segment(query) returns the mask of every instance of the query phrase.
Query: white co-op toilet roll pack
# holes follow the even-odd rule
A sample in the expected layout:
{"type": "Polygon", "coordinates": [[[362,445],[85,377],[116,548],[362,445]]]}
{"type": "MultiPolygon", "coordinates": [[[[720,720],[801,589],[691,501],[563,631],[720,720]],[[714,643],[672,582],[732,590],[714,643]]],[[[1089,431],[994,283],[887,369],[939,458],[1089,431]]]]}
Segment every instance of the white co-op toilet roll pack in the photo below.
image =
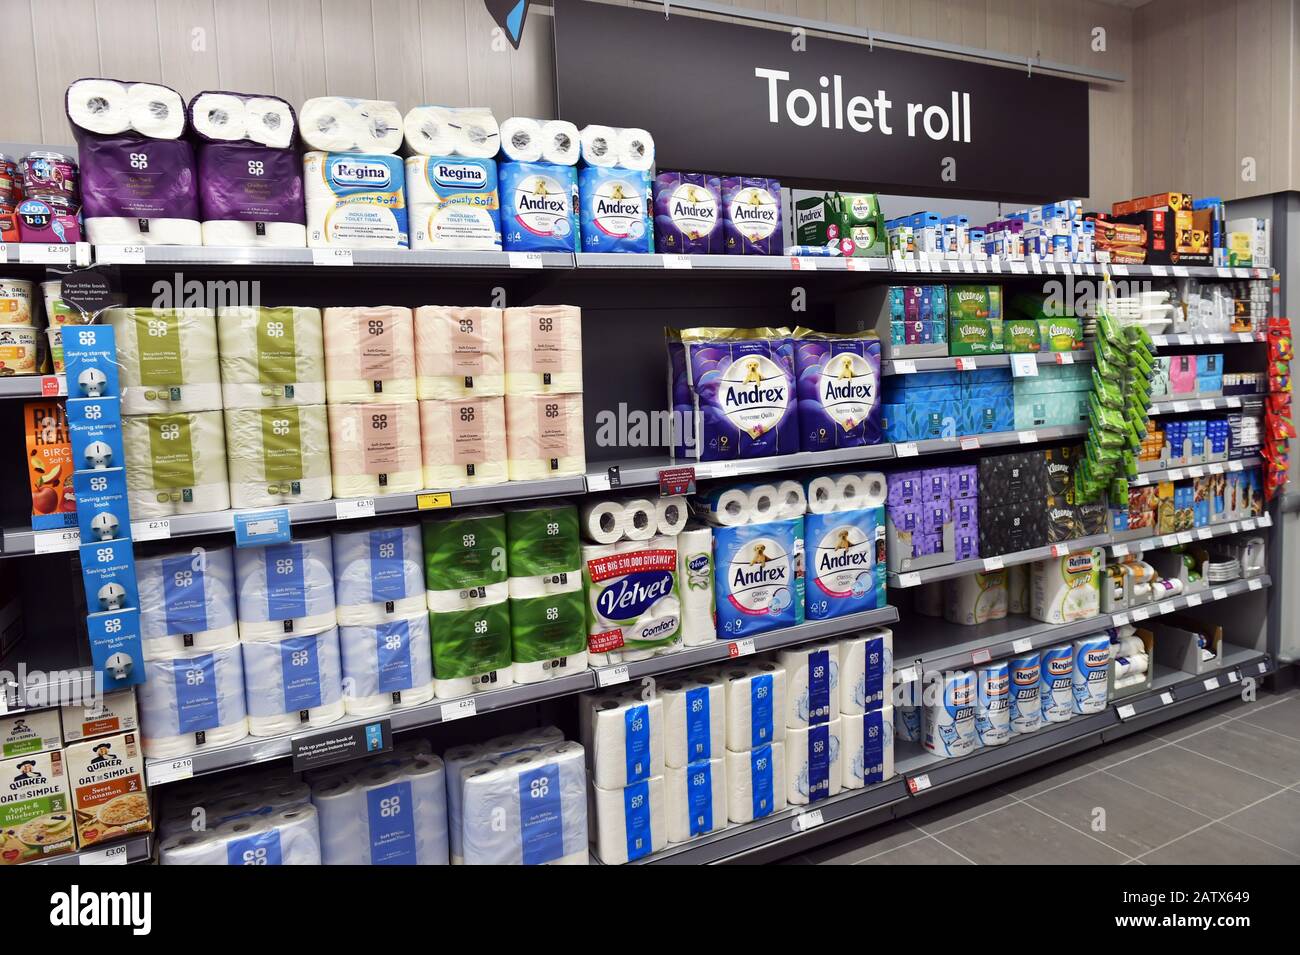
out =
{"type": "Polygon", "coordinates": [[[70,121],[78,129],[105,136],[133,133],[156,139],[172,140],[180,138],[185,132],[187,115],[184,100],[175,90],[153,83],[129,82],[100,78],[87,78],[74,81],[68,86],[65,96],[65,108],[70,121]]]}
{"type": "Polygon", "coordinates": [[[502,155],[511,161],[532,163],[543,162],[558,165],[576,165],[580,156],[581,148],[578,128],[571,122],[560,120],[544,120],[525,117],[510,117],[500,125],[500,148],[502,155]]]}
{"type": "Polygon", "coordinates": [[[785,741],[786,797],[788,805],[807,805],[841,792],[843,776],[842,760],[843,756],[842,717],[836,716],[827,723],[788,729],[785,741]]]}
{"type": "Polygon", "coordinates": [[[345,712],[343,694],[338,630],[333,628],[316,634],[289,637],[273,642],[247,641],[243,643],[245,682],[250,734],[257,736],[272,736],[327,725],[341,719],[345,712]]]}
{"type": "Polygon", "coordinates": [[[505,308],[503,318],[505,385],[507,395],[571,394],[582,392],[582,328],[581,309],[566,305],[505,308]]]}
{"type": "Polygon", "coordinates": [[[924,746],[930,752],[944,757],[968,755],[981,745],[975,726],[976,680],[974,671],[956,671],[942,674],[938,683],[925,686],[924,727],[924,746]]]}
{"type": "Polygon", "coordinates": [[[238,640],[233,554],[231,547],[196,548],[149,557],[137,556],[135,565],[140,605],[140,625],[145,659],[170,658],[177,653],[206,650],[230,645],[238,640]]]}
{"type": "Polygon", "coordinates": [[[412,311],[408,308],[397,306],[374,306],[370,307],[333,307],[324,309],[322,317],[326,376],[326,392],[329,404],[411,401],[416,399],[416,365],[412,311]]]}
{"type": "Polygon", "coordinates": [[[676,679],[665,679],[658,684],[657,690],[663,701],[665,765],[677,769],[695,761],[719,758],[725,750],[725,680],[708,672],[676,679]]]}
{"type": "Polygon", "coordinates": [[[721,666],[717,672],[725,681],[725,728],[727,749],[736,752],[744,752],[775,741],[783,741],[786,737],[786,673],[784,667],[769,661],[761,661],[753,663],[721,666]]]}
{"type": "Polygon", "coordinates": [[[419,400],[424,488],[454,488],[504,483],[508,477],[505,401],[503,397],[419,400]]]}
{"type": "Polygon", "coordinates": [[[407,617],[400,617],[377,623],[339,627],[345,709],[349,715],[370,717],[392,710],[426,703],[434,697],[433,673],[428,613],[420,613],[407,617]]]}
{"type": "Polygon", "coordinates": [[[666,803],[665,810],[668,843],[680,843],[728,826],[726,775],[724,759],[720,756],[712,759],[701,759],[680,767],[666,767],[664,777],[666,803]]]}
{"type": "Polygon", "coordinates": [[[851,716],[841,716],[841,724],[843,751],[841,758],[842,770],[842,788],[856,789],[882,782],[894,776],[894,714],[892,706],[887,705],[882,708],[851,716]]]}
{"type": "Polygon", "coordinates": [[[729,820],[733,823],[746,823],[786,809],[785,764],[784,760],[785,744],[779,741],[758,746],[749,751],[737,752],[727,749],[725,756],[725,770],[727,777],[727,803],[729,820]]]}
{"type": "Polygon", "coordinates": [[[273,307],[226,306],[220,309],[217,324],[220,353],[220,369],[222,398],[225,409],[315,405],[322,405],[326,402],[324,346],[321,311],[316,308],[291,306],[273,307]]]}
{"type": "Polygon", "coordinates": [[[505,395],[505,365],[502,310],[494,308],[436,306],[420,306],[414,310],[414,345],[416,358],[417,394],[420,399],[458,399],[505,395]]]}
{"type": "Polygon", "coordinates": [[[447,792],[443,761],[435,755],[411,757],[391,766],[375,763],[350,774],[325,781],[311,789],[311,800],[319,815],[322,863],[326,865],[448,865],[447,792]]]}
{"type": "Polygon", "coordinates": [[[892,705],[893,692],[893,648],[892,631],[887,628],[877,628],[837,641],[839,669],[838,711],[845,716],[854,715],[886,705],[892,705]]]}
{"type": "Polygon", "coordinates": [[[605,865],[625,864],[665,848],[667,844],[667,814],[665,780],[661,774],[622,788],[610,789],[592,786],[591,801],[594,809],[593,840],[598,858],[605,865]]]}
{"type": "Polygon", "coordinates": [[[337,624],[335,605],[331,542],[327,535],[251,549],[239,549],[236,553],[236,572],[240,637],[242,641],[273,641],[292,636],[309,635],[334,628],[337,624]]]}
{"type": "Polygon", "coordinates": [[[236,818],[204,833],[188,833],[165,839],[160,846],[160,863],[167,865],[321,865],[320,839],[316,809],[309,804],[265,815],[236,818]]]}
{"type": "Polygon", "coordinates": [[[395,401],[390,403],[332,404],[328,406],[333,493],[337,498],[372,497],[417,491],[424,487],[419,405],[414,401],[395,401]]]}
{"type": "Polygon", "coordinates": [[[480,159],[490,159],[496,155],[500,146],[500,127],[490,107],[452,107],[437,105],[421,105],[410,109],[403,118],[404,145],[409,153],[425,156],[457,156],[480,159]]]}
{"type": "Polygon", "coordinates": [[[312,151],[303,156],[303,184],[307,230],[307,245],[312,248],[369,249],[389,250],[409,248],[409,227],[405,193],[405,166],[401,159],[392,155],[375,153],[361,154],[312,151]]]}
{"type": "Polygon", "coordinates": [[[412,524],[404,526],[379,526],[353,531],[338,530],[332,534],[332,550],[337,616],[339,626],[370,626],[390,620],[423,614],[426,609],[423,550],[419,525],[412,524]]]}
{"type": "Polygon", "coordinates": [[[224,412],[229,473],[231,506],[239,509],[328,500],[333,492],[327,411],[324,405],[294,407],[228,409],[224,412]]]}
{"type": "Polygon", "coordinates": [[[664,773],[664,701],[658,696],[643,700],[636,689],[629,688],[620,693],[599,693],[584,695],[580,703],[580,726],[589,769],[594,784],[609,789],[619,788],[664,773]]]}
{"type": "Polygon", "coordinates": [[[508,395],[505,400],[508,462],[508,476],[511,481],[535,480],[584,474],[586,468],[582,394],[508,395]]]}
{"type": "Polygon", "coordinates": [[[327,152],[392,154],[401,147],[404,132],[402,115],[394,102],[340,97],[319,97],[306,100],[299,111],[299,128],[303,141],[309,149],[327,152]]]}
{"type": "Polygon", "coordinates": [[[142,748],[148,758],[177,758],[193,753],[204,747],[225,745],[245,738],[249,733],[246,707],[241,644],[233,643],[227,646],[187,652],[166,658],[147,660],[144,665],[145,681],[139,685],[137,699],[140,717],[142,748]]]}
{"type": "Polygon", "coordinates": [[[222,411],[130,416],[122,418],[123,443],[127,461],[126,476],[131,517],[138,520],[163,518],[181,514],[227,510],[230,506],[224,422],[222,411]]]}
{"type": "Polygon", "coordinates": [[[779,665],[784,669],[786,682],[784,722],[789,729],[828,722],[839,714],[840,682],[839,647],[834,640],[781,650],[777,658],[779,665]]]}
{"type": "Polygon", "coordinates": [[[129,416],[157,413],[196,412],[222,409],[222,396],[215,311],[205,308],[111,308],[104,314],[104,321],[113,327],[118,359],[122,415],[129,416]]]}

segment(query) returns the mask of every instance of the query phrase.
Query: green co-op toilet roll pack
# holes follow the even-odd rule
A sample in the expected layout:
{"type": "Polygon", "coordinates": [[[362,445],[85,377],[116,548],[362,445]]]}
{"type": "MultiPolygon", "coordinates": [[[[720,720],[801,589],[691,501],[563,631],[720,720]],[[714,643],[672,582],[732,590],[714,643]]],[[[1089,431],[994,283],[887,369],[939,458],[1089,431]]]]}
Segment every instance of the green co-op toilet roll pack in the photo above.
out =
{"type": "Polygon", "coordinates": [[[544,503],[510,509],[506,515],[508,579],[513,680],[517,683],[536,683],[586,669],[588,664],[585,604],[583,594],[582,556],[578,530],[578,510],[575,505],[544,503]]]}

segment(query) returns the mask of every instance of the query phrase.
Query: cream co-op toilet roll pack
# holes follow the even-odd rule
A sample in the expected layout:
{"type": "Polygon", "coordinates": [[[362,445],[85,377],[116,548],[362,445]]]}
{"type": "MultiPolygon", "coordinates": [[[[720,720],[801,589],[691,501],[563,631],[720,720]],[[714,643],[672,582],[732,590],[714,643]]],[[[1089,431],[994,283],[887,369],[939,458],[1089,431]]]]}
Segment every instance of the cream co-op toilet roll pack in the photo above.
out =
{"type": "Polygon", "coordinates": [[[583,396],[579,393],[536,395],[508,395],[505,399],[508,460],[507,465],[509,481],[520,481],[580,475],[586,472],[585,435],[583,417],[583,396]]]}
{"type": "Polygon", "coordinates": [[[205,308],[111,308],[104,315],[105,322],[113,328],[118,357],[122,415],[129,416],[153,413],[211,411],[223,408],[215,312],[205,308]]]}
{"type": "Polygon", "coordinates": [[[506,393],[503,312],[495,308],[435,306],[417,307],[414,312],[414,340],[416,355],[417,392],[419,399],[460,399],[476,397],[502,396],[506,393]]]}
{"type": "Polygon", "coordinates": [[[127,461],[126,473],[129,505],[132,517],[138,520],[162,518],[180,514],[228,510],[230,506],[224,421],[221,411],[130,416],[122,418],[123,443],[127,461]]]}
{"type": "Polygon", "coordinates": [[[332,404],[374,402],[412,401],[417,397],[413,317],[410,308],[392,306],[332,307],[323,311],[322,320],[328,402],[332,404]]]}
{"type": "Polygon", "coordinates": [[[328,500],[332,493],[331,462],[327,413],[324,404],[293,407],[226,409],[225,418],[231,501],[233,508],[271,507],[282,504],[328,500]]]}
{"type": "Polygon", "coordinates": [[[223,402],[226,409],[313,405],[322,405],[326,402],[324,346],[321,311],[315,308],[290,306],[276,307],[227,306],[219,310],[217,325],[220,349],[220,369],[223,402]]]}
{"type": "Polygon", "coordinates": [[[335,498],[372,497],[420,490],[423,486],[419,410],[418,403],[413,401],[396,401],[391,403],[329,404],[328,409],[333,490],[335,498]]]}
{"type": "Polygon", "coordinates": [[[505,356],[506,394],[523,395],[578,393],[582,392],[582,325],[580,308],[572,306],[538,306],[508,308],[504,311],[503,330],[505,356]]]}
{"type": "Polygon", "coordinates": [[[431,489],[446,489],[504,483],[508,478],[505,402],[503,397],[421,400],[419,404],[424,486],[431,489]]]}

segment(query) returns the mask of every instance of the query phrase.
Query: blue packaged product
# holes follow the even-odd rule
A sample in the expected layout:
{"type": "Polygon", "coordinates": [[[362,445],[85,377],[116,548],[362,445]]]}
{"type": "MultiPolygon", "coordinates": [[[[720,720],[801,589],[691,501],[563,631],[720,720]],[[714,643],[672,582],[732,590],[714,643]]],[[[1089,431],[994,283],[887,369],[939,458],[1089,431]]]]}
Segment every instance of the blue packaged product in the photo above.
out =
{"type": "Polygon", "coordinates": [[[815,451],[878,444],[882,439],[880,397],[880,342],[873,336],[824,334],[797,327],[793,341],[801,451],[815,451]]]}
{"type": "Polygon", "coordinates": [[[402,158],[384,154],[329,153],[315,151],[304,154],[304,187],[308,212],[308,245],[315,247],[338,246],[361,248],[409,248],[409,237],[405,187],[405,171],[402,158]]]}
{"type": "Polygon", "coordinates": [[[880,608],[885,605],[885,533],[883,508],[876,508],[805,515],[806,595],[807,619],[819,620],[880,608]]]}
{"type": "Polygon", "coordinates": [[[949,471],[949,488],[952,499],[974,499],[978,497],[978,474],[976,465],[953,466],[949,471]]]}
{"type": "Polygon", "coordinates": [[[577,249],[578,231],[578,184],[576,167],[544,163],[504,162],[499,164],[498,173],[503,243],[507,251],[546,251],[573,252],[577,249]]]}
{"type": "Polygon", "coordinates": [[[1111,658],[1111,646],[1109,637],[1105,632],[1076,640],[1072,643],[1073,659],[1072,685],[1074,713],[1086,715],[1098,713],[1105,709],[1107,698],[1108,671],[1111,658]]]}
{"type": "Polygon", "coordinates": [[[1050,723],[1068,721],[1074,713],[1073,674],[1073,649],[1071,643],[1042,650],[1040,657],[1039,703],[1043,722],[1050,723]]]}
{"type": "Polygon", "coordinates": [[[896,506],[911,505],[921,500],[921,489],[922,471],[918,470],[891,472],[887,477],[887,503],[892,507],[896,506]]]}
{"type": "Polygon", "coordinates": [[[804,619],[803,547],[804,518],[794,518],[789,520],[713,529],[717,630],[725,638],[743,637],[798,624],[804,619]]]}
{"type": "Polygon", "coordinates": [[[1039,698],[1041,674],[1041,660],[1039,652],[1032,652],[1025,655],[1009,659],[1011,727],[1013,734],[1026,734],[1037,730],[1043,721],[1039,698]]]}
{"type": "Polygon", "coordinates": [[[598,167],[586,166],[579,171],[580,221],[582,252],[603,252],[648,253],[653,252],[653,232],[651,214],[651,182],[649,173],[616,167],[598,167]]]}

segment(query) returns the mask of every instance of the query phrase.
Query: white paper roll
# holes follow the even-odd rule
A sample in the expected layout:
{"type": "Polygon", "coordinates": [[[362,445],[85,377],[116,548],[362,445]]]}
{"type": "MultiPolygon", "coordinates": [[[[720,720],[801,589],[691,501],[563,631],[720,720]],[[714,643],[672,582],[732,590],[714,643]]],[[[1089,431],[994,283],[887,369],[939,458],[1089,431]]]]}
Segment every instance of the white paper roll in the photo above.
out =
{"type": "Polygon", "coordinates": [[[784,742],[775,742],[742,752],[725,751],[725,769],[727,777],[727,800],[729,820],[733,823],[746,823],[786,809],[784,742]]]}
{"type": "Polygon", "coordinates": [[[809,513],[818,514],[830,513],[839,509],[842,499],[836,479],[829,475],[823,475],[809,481],[806,487],[806,497],[807,509],[809,513]]]}
{"type": "Polygon", "coordinates": [[[834,640],[780,650],[777,658],[786,675],[786,684],[784,722],[790,729],[826,722],[838,716],[840,675],[839,646],[834,640]]]}
{"type": "Polygon", "coordinates": [[[478,584],[457,589],[441,590],[426,590],[426,603],[431,613],[439,614],[467,610],[480,607],[493,606],[507,601],[509,597],[509,581],[503,581],[490,584],[478,584]]]}
{"type": "Polygon", "coordinates": [[[1008,570],[989,571],[991,572],[976,572],[944,581],[944,617],[950,622],[967,626],[973,626],[1005,618],[1008,612],[1009,596],[1007,584],[1008,570]]]}
{"type": "Polygon", "coordinates": [[[231,506],[235,508],[271,507],[286,504],[329,500],[332,491],[328,420],[325,405],[296,407],[229,409],[224,413],[228,454],[231,506]]]}
{"type": "Polygon", "coordinates": [[[646,498],[630,498],[623,502],[625,517],[624,535],[627,540],[637,542],[649,540],[658,533],[656,509],[656,503],[646,498]]]}
{"type": "Polygon", "coordinates": [[[857,789],[882,782],[894,776],[894,714],[892,705],[881,709],[841,718],[843,752],[841,757],[842,769],[842,788],[857,789]]]}
{"type": "Polygon", "coordinates": [[[457,108],[433,105],[416,107],[408,111],[402,122],[406,147],[412,153],[420,155],[453,156],[488,159],[496,155],[501,145],[500,128],[490,109],[485,107],[467,107],[457,108]]]}
{"type": "Polygon", "coordinates": [[[582,325],[580,308],[572,306],[539,306],[505,308],[503,319],[505,382],[506,393],[510,395],[563,394],[582,392],[582,325]]]}
{"type": "Polygon", "coordinates": [[[503,313],[501,309],[468,307],[421,306],[414,311],[414,343],[416,358],[417,394],[420,399],[460,399],[476,397],[505,395],[505,364],[503,336],[503,313]]]}
{"type": "Polygon", "coordinates": [[[135,217],[87,216],[84,220],[85,229],[90,243],[98,245],[177,245],[194,246],[201,245],[203,237],[200,222],[192,219],[153,217],[144,220],[135,217]],[[148,222],[148,231],[141,229],[141,222],[148,222]]]}
{"type": "Polygon", "coordinates": [[[839,677],[838,709],[841,715],[856,715],[868,710],[891,704],[893,697],[893,646],[892,631],[886,628],[877,628],[837,641],[839,677]]]}
{"type": "Polygon", "coordinates": [[[752,514],[751,523],[763,523],[778,519],[779,515],[781,498],[775,485],[769,484],[757,484],[747,490],[752,514]]]}
{"type": "Polygon", "coordinates": [[[712,531],[706,527],[690,527],[678,534],[676,538],[678,556],[677,571],[682,616],[681,633],[684,645],[689,647],[710,645],[717,639],[714,606],[714,572],[712,552],[712,531]]]}
{"type": "Polygon", "coordinates": [[[422,544],[419,525],[373,527],[354,531],[335,531],[332,536],[332,554],[338,622],[340,626],[371,626],[389,620],[424,614],[426,603],[422,544]]]}
{"type": "Polygon", "coordinates": [[[561,678],[576,673],[586,672],[589,668],[590,657],[586,650],[560,658],[523,662],[512,662],[511,671],[513,682],[518,685],[537,683],[561,678]]]}
{"type": "Polygon", "coordinates": [[[665,765],[677,769],[695,761],[717,758],[725,751],[725,680],[708,674],[702,674],[695,678],[667,679],[659,683],[658,690],[663,700],[665,765]]]}
{"type": "Polygon", "coordinates": [[[329,536],[320,536],[252,549],[238,549],[235,555],[240,637],[242,641],[275,641],[286,637],[307,635],[334,628],[337,624],[335,605],[331,542],[329,536]]]}
{"type": "Polygon", "coordinates": [[[189,550],[136,559],[136,573],[139,596],[141,637],[145,659],[170,659],[178,653],[208,650],[237,642],[234,564],[231,547],[206,548],[197,546],[189,550]]]}
{"type": "Polygon", "coordinates": [[[412,312],[409,308],[393,306],[370,307],[330,307],[323,311],[323,336],[328,400],[330,404],[407,401],[416,399],[415,353],[412,312]]]}
{"type": "Polygon", "coordinates": [[[66,96],[67,113],[72,124],[81,129],[101,135],[114,135],[129,131],[130,124],[129,102],[125,84],[111,79],[88,78],[77,80],[69,85],[66,96]]]}
{"type": "Polygon", "coordinates": [[[304,143],[312,150],[388,154],[395,153],[402,144],[404,128],[403,117],[394,102],[328,97],[319,97],[307,100],[299,111],[299,126],[304,143]]]}
{"type": "Polygon", "coordinates": [[[252,142],[272,148],[283,149],[292,146],[297,125],[291,105],[282,99],[262,95],[248,97],[244,104],[244,116],[246,136],[252,142]]]}
{"type": "Polygon", "coordinates": [[[129,416],[156,413],[221,410],[222,400],[215,311],[204,308],[158,309],[138,308],[113,308],[106,312],[105,321],[113,327],[118,357],[122,415],[129,416]]]}
{"type": "Polygon", "coordinates": [[[502,155],[511,161],[528,162],[539,162],[543,153],[542,124],[537,120],[525,117],[512,117],[502,122],[500,130],[500,146],[502,155]]]}
{"type": "Polygon", "coordinates": [[[924,745],[928,751],[940,756],[960,756],[969,754],[980,746],[975,724],[976,682],[974,671],[956,671],[944,674],[938,684],[925,687],[924,722],[924,745]]]}
{"type": "Polygon", "coordinates": [[[247,126],[245,100],[240,96],[223,92],[202,92],[190,99],[189,110],[194,131],[206,140],[230,142],[243,141],[247,136],[247,126]]]}
{"type": "Polygon", "coordinates": [[[419,407],[415,400],[378,404],[332,404],[328,406],[333,492],[337,498],[370,497],[418,491],[424,486],[419,407]]]}
{"type": "Polygon", "coordinates": [[[581,151],[579,130],[573,123],[561,120],[553,120],[545,123],[541,128],[542,148],[541,160],[548,163],[571,166],[577,164],[581,151]]]}
{"type": "Polygon", "coordinates": [[[150,758],[176,758],[202,749],[239,741],[248,735],[241,645],[233,644],[225,647],[179,655],[173,658],[149,660],[144,663],[145,682],[139,684],[137,700],[139,709],[143,752],[150,758]]]}
{"type": "Polygon", "coordinates": [[[787,519],[802,516],[808,511],[805,488],[797,481],[791,480],[784,480],[777,485],[778,510],[777,519],[787,519]]]}
{"type": "Polygon", "coordinates": [[[860,498],[857,504],[857,508],[882,507],[887,503],[888,487],[886,476],[880,472],[866,472],[860,475],[862,481],[860,498]]]}
{"type": "Polygon", "coordinates": [[[508,478],[505,400],[502,396],[437,400],[420,400],[419,405],[423,467],[423,487],[433,489],[444,489],[504,483],[508,478]]]}
{"type": "Polygon", "coordinates": [[[788,729],[785,745],[786,799],[789,805],[805,805],[838,794],[842,787],[842,718],[837,716],[827,723],[788,729]]]}
{"type": "Polygon", "coordinates": [[[649,777],[662,775],[664,765],[663,700],[658,697],[647,700],[623,695],[595,693],[582,696],[580,711],[583,741],[593,782],[608,789],[619,788],[649,777]]]}
{"type": "Polygon", "coordinates": [[[703,500],[702,516],[711,524],[722,527],[742,526],[753,522],[754,515],[751,499],[747,490],[742,487],[733,487],[709,492],[703,500]]]}
{"type": "Polygon", "coordinates": [[[434,696],[439,699],[457,699],[513,685],[512,667],[506,667],[489,671],[469,677],[442,679],[434,678],[434,696]]]}
{"type": "Polygon", "coordinates": [[[180,138],[185,133],[186,123],[185,103],[177,92],[167,87],[151,83],[131,83],[127,89],[127,109],[131,129],[149,138],[172,140],[180,138]]]}
{"type": "Polygon", "coordinates": [[[299,223],[232,220],[205,220],[200,224],[202,245],[210,247],[237,247],[302,248],[306,246],[307,227],[299,223]]]}
{"type": "Polygon", "coordinates": [[[980,665],[976,671],[976,690],[975,717],[976,733],[982,746],[995,746],[1008,742],[1012,736],[1010,700],[1010,670],[1007,661],[980,665]]]}
{"type": "Polygon", "coordinates": [[[311,799],[319,814],[323,865],[448,865],[447,816],[447,792],[443,761],[433,755],[415,757],[393,765],[375,764],[359,769],[355,774],[326,781],[312,788],[311,799]]]}
{"type": "Polygon", "coordinates": [[[290,637],[272,643],[248,642],[243,643],[246,694],[250,734],[257,736],[272,736],[327,725],[341,719],[345,712],[343,696],[338,630],[333,628],[316,634],[290,637]]]}
{"type": "Polygon", "coordinates": [[[622,789],[608,789],[593,785],[591,794],[594,811],[594,843],[598,857],[604,865],[623,864],[661,850],[667,846],[666,794],[664,777],[659,775],[622,789]]]}
{"type": "Polygon", "coordinates": [[[728,749],[737,752],[745,752],[771,742],[785,740],[787,733],[784,716],[786,708],[786,674],[784,668],[775,663],[764,661],[745,665],[726,666],[720,669],[720,675],[726,679],[725,695],[726,709],[726,744],[728,749]]]}
{"type": "Polygon", "coordinates": [[[217,323],[220,351],[220,371],[223,404],[226,409],[313,405],[323,405],[326,398],[324,348],[320,309],[304,307],[259,307],[229,306],[221,309],[217,323]]]}
{"type": "Polygon", "coordinates": [[[417,613],[408,617],[363,626],[343,626],[339,627],[345,707],[350,715],[372,716],[397,708],[417,705],[432,700],[434,693],[428,613],[417,613]]]}
{"type": "Polygon", "coordinates": [[[586,165],[600,167],[612,167],[617,165],[619,160],[618,141],[618,131],[612,127],[597,125],[589,125],[581,130],[580,135],[581,159],[586,165]]]}
{"type": "Polygon", "coordinates": [[[160,846],[160,862],[164,865],[321,865],[320,840],[316,809],[309,804],[262,816],[237,818],[204,833],[189,833],[165,839],[160,846]]]}
{"type": "Polygon", "coordinates": [[[668,496],[655,499],[656,532],[660,535],[676,536],[682,532],[686,525],[689,517],[689,511],[686,496],[668,496]]]}
{"type": "Polygon", "coordinates": [[[666,767],[664,777],[666,804],[665,811],[668,843],[680,843],[727,826],[727,805],[726,772],[723,757],[703,759],[682,767],[666,767]]]}
{"type": "MultiPolygon", "coordinates": [[[[623,538],[625,530],[626,510],[620,501],[612,500],[588,501],[580,504],[580,526],[582,535],[586,539],[602,545],[611,545],[623,538]]],[[[593,556],[604,556],[604,552],[597,554],[593,552],[593,556]]]]}
{"type": "Polygon", "coordinates": [[[582,394],[550,394],[546,395],[506,395],[507,464],[509,481],[532,480],[585,474],[586,468],[582,394]]]}
{"type": "Polygon", "coordinates": [[[180,514],[222,511],[230,508],[223,415],[220,411],[194,413],[162,414],[123,417],[122,422],[123,443],[127,461],[126,476],[131,517],[138,520],[162,518],[180,514]]]}
{"type": "Polygon", "coordinates": [[[646,130],[634,128],[620,130],[617,137],[616,148],[618,156],[618,166],[637,171],[650,171],[655,165],[655,148],[653,139],[646,130]]]}
{"type": "MultiPolygon", "coordinates": [[[[291,781],[269,790],[253,790],[251,781],[244,783],[250,790],[245,792],[211,799],[207,802],[195,804],[204,810],[206,828],[210,829],[236,819],[269,815],[310,803],[310,787],[304,783],[291,781]]],[[[177,827],[173,822],[172,831],[179,829],[193,831],[194,817],[191,810],[182,817],[183,826],[177,827]]]]}
{"type": "Polygon", "coordinates": [[[851,510],[858,509],[865,496],[865,483],[861,475],[851,473],[836,476],[836,484],[839,500],[836,510],[851,510]]]}

